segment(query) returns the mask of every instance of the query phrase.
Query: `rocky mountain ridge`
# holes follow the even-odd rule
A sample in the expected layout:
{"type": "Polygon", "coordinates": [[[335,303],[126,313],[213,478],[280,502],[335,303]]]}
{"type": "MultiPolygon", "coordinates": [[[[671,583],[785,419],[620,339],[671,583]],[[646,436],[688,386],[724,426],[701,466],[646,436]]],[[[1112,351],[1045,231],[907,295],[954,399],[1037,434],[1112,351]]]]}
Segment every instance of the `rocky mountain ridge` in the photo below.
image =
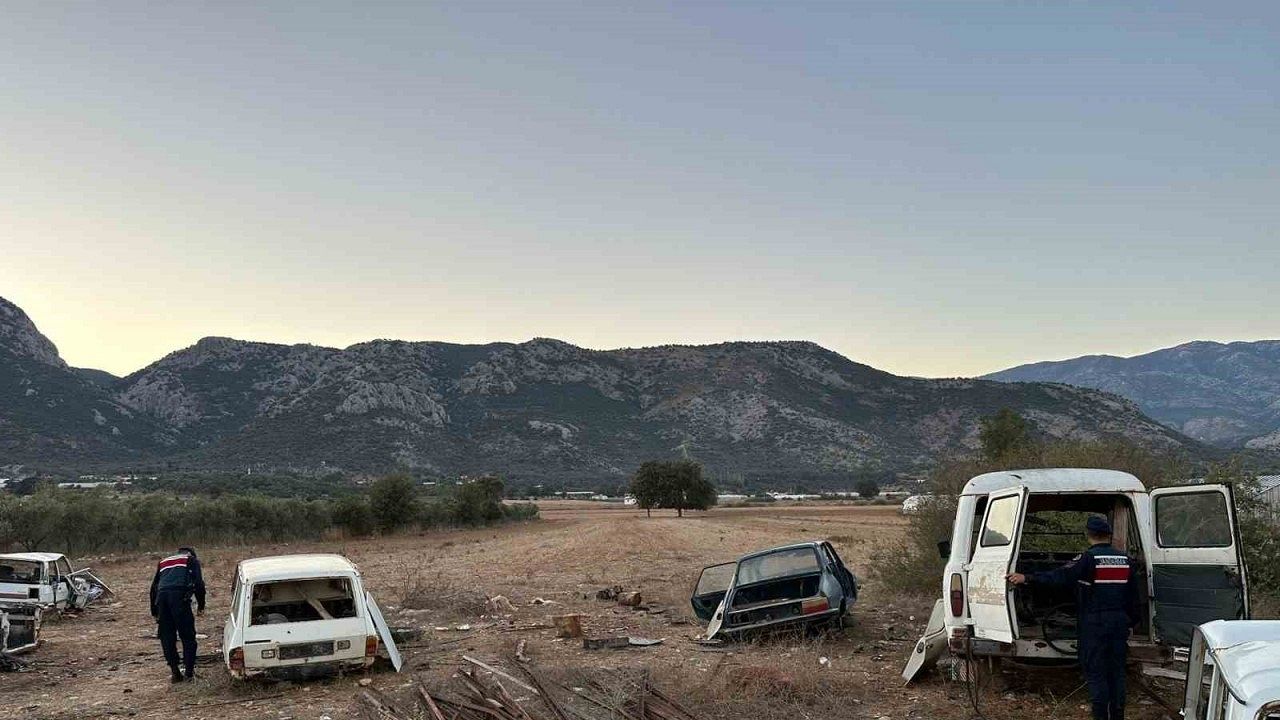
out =
{"type": "MultiPolygon", "coordinates": [[[[37,366],[59,371],[62,384],[75,383],[76,399],[53,417],[130,418],[139,423],[111,434],[114,452],[91,453],[77,427],[68,426],[64,445],[82,444],[87,458],[162,458],[168,466],[209,469],[334,468],[375,471],[403,465],[442,475],[495,472],[514,477],[594,478],[627,475],[644,460],[688,453],[719,474],[839,474],[866,467],[907,469],[976,447],[978,419],[1007,405],[1025,414],[1044,436],[1070,438],[1121,437],[1157,449],[1199,452],[1197,444],[1141,414],[1131,402],[1098,391],[1053,384],[1014,385],[983,380],[929,380],[900,377],[855,362],[809,342],[747,342],[598,351],[551,339],[481,345],[375,340],[342,349],[206,338],[116,381],[49,362],[57,350],[30,325],[11,346],[18,347],[0,367],[0,384],[9,384],[37,366]]],[[[10,444],[7,451],[15,460],[39,460],[43,445],[10,444]]],[[[3,408],[0,422],[19,425],[3,408]]]]}
{"type": "Polygon", "coordinates": [[[1131,399],[1147,414],[1200,441],[1227,447],[1245,447],[1253,449],[1280,449],[1280,340],[1223,343],[1207,341],[1196,341],[1128,358],[1104,355],[1086,356],[1069,360],[1027,364],[988,375],[987,379],[1018,382],[1056,382],[1108,391],[1131,399]]]}

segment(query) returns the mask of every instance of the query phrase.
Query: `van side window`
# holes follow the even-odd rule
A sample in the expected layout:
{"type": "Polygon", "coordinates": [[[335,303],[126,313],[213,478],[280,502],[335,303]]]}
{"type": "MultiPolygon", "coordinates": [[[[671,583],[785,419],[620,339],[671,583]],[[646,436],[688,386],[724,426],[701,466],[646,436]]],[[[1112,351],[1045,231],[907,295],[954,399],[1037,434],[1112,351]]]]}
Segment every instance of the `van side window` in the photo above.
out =
{"type": "Polygon", "coordinates": [[[238,574],[233,582],[232,591],[232,601],[231,616],[236,624],[240,624],[240,618],[239,614],[241,605],[241,584],[238,574]]]}
{"type": "Polygon", "coordinates": [[[982,547],[1004,546],[1011,543],[1017,521],[1018,513],[1020,506],[1020,498],[1016,496],[1008,496],[996,500],[991,503],[986,522],[982,534],[981,543],[982,547]]]}
{"type": "Polygon", "coordinates": [[[1162,496],[1157,499],[1155,511],[1158,543],[1162,547],[1172,548],[1195,547],[1230,547],[1233,543],[1230,519],[1225,496],[1216,490],[1204,492],[1162,496]]]}

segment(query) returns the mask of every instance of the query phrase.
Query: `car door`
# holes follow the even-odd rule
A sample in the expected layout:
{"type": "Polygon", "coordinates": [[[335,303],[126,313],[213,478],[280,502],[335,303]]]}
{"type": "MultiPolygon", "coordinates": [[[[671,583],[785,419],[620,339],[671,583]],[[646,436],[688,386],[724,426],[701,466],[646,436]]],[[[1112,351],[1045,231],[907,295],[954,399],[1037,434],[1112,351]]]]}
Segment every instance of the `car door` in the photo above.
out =
{"type": "Polygon", "coordinates": [[[856,598],[857,592],[856,579],[852,572],[847,569],[834,547],[828,542],[823,542],[822,547],[831,565],[830,570],[840,583],[846,603],[851,604],[856,598]]]}
{"type": "Polygon", "coordinates": [[[1013,611],[1012,590],[1005,577],[1013,571],[1017,556],[1028,493],[1027,487],[1015,487],[989,494],[986,510],[968,570],[967,600],[975,637],[1008,643],[1017,637],[1013,611]]]}
{"type": "Polygon", "coordinates": [[[710,622],[733,583],[737,565],[736,561],[706,567],[702,571],[691,597],[691,605],[696,616],[703,622],[710,622]]]}
{"type": "Polygon", "coordinates": [[[70,563],[65,557],[60,557],[52,563],[52,571],[54,578],[54,584],[55,604],[59,607],[70,606],[73,592],[70,563]]]}
{"type": "Polygon", "coordinates": [[[1181,647],[1189,646],[1196,626],[1217,619],[1244,619],[1249,617],[1247,574],[1240,548],[1240,540],[1232,488],[1226,485],[1189,485],[1151,490],[1155,542],[1151,552],[1154,617],[1154,629],[1157,641],[1181,647]]]}

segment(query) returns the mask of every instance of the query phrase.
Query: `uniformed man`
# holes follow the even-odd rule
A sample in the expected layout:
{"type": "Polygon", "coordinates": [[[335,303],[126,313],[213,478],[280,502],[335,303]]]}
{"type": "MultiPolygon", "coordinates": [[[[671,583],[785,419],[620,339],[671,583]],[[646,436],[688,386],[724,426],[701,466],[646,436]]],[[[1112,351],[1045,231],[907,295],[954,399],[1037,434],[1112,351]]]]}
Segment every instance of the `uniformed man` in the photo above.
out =
{"type": "Polygon", "coordinates": [[[1086,524],[1086,533],[1091,547],[1062,568],[1029,574],[1012,573],[1007,580],[1014,585],[1073,585],[1077,588],[1078,629],[1077,653],[1089,690],[1094,720],[1123,720],[1126,690],[1125,685],[1127,642],[1131,628],[1138,621],[1137,590],[1133,577],[1132,562],[1126,554],[1111,545],[1112,531],[1106,518],[1091,515],[1086,524]]]}
{"type": "Polygon", "coordinates": [[[158,633],[165,659],[171,670],[171,682],[176,683],[193,679],[197,647],[195,623],[191,607],[192,596],[197,600],[197,614],[204,615],[206,592],[200,564],[193,548],[181,547],[178,553],[159,561],[150,590],[150,610],[158,625],[158,633]],[[182,642],[182,658],[183,672],[179,670],[177,643],[179,636],[182,642]]]}

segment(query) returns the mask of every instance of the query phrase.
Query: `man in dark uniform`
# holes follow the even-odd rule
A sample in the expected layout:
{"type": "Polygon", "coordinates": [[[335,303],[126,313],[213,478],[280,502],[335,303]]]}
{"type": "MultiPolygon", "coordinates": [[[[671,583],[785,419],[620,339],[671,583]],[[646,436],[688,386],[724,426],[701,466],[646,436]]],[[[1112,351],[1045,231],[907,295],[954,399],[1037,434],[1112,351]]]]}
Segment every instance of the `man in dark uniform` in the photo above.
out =
{"type": "Polygon", "coordinates": [[[1030,574],[1012,573],[1007,580],[1014,585],[1029,584],[1075,585],[1077,592],[1078,622],[1077,653],[1089,689],[1094,720],[1123,720],[1126,690],[1125,685],[1127,642],[1131,627],[1138,621],[1137,590],[1130,557],[1111,545],[1112,531],[1106,518],[1091,515],[1086,524],[1086,534],[1092,546],[1068,564],[1055,570],[1030,574]]]}
{"type": "Polygon", "coordinates": [[[158,623],[158,633],[165,659],[171,670],[171,681],[176,683],[194,678],[194,667],[197,650],[195,623],[191,608],[191,598],[195,596],[197,603],[197,614],[204,615],[206,592],[200,565],[193,548],[181,547],[178,553],[159,561],[150,590],[150,611],[158,623]],[[182,643],[183,672],[179,671],[177,640],[180,636],[182,643]]]}

